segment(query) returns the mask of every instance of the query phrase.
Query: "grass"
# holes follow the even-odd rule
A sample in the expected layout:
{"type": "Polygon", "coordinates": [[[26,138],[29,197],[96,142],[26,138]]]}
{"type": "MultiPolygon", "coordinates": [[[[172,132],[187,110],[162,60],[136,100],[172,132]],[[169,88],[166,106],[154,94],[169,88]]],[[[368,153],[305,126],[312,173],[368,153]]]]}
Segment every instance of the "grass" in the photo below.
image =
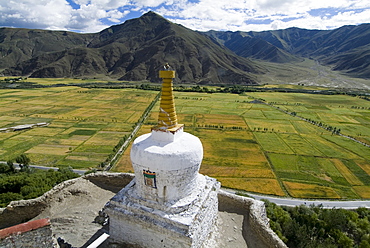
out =
{"type": "Polygon", "coordinates": [[[276,153],[287,154],[294,154],[294,152],[284,141],[280,136],[280,135],[274,132],[255,132],[254,134],[258,142],[266,152],[276,153]]]}
{"type": "Polygon", "coordinates": [[[370,197],[370,186],[354,186],[353,188],[356,192],[361,198],[369,199],[370,197]]]}
{"type": "Polygon", "coordinates": [[[322,198],[339,199],[340,197],[336,192],[335,190],[331,188],[313,184],[299,183],[294,182],[284,181],[284,185],[286,189],[287,189],[291,196],[298,198],[322,198]]]}
{"type": "Polygon", "coordinates": [[[342,162],[338,159],[333,159],[331,160],[336,167],[337,169],[348,182],[352,185],[363,185],[363,184],[342,162]]]}
{"type": "Polygon", "coordinates": [[[33,147],[24,153],[42,154],[59,155],[64,155],[69,152],[69,149],[74,147],[70,146],[62,145],[52,145],[40,144],[38,145],[33,147]]]}
{"type": "MultiPolygon", "coordinates": [[[[274,195],[313,198],[369,198],[370,172],[370,155],[369,148],[337,135],[281,111],[295,112],[299,115],[340,129],[342,133],[370,143],[370,102],[346,95],[312,95],[297,93],[253,92],[237,95],[236,94],[175,92],[175,99],[179,122],[185,124],[185,130],[199,137],[203,144],[205,154],[200,172],[217,178],[224,186],[241,190],[274,195]],[[250,103],[255,99],[263,99],[267,104],[250,103]]],[[[35,89],[8,89],[0,90],[0,128],[40,122],[50,122],[50,126],[9,133],[0,133],[0,160],[9,160],[25,152],[29,155],[32,163],[53,166],[71,166],[77,168],[93,168],[106,159],[120,139],[131,132],[133,126],[158,92],[130,89],[90,89],[73,86],[35,89]]],[[[129,155],[129,146],[113,170],[118,171],[133,172],[129,155]]],[[[159,104],[157,103],[138,135],[150,132],[150,127],[156,122],[159,104]]],[[[68,84],[85,81],[68,79],[58,80],[39,79],[38,83],[51,85],[58,82],[68,84]]]]}
{"type": "Polygon", "coordinates": [[[268,156],[271,162],[274,166],[274,169],[278,171],[298,171],[299,169],[297,163],[297,156],[293,154],[287,154],[273,153],[269,153],[268,156]]]}
{"type": "MultiPolygon", "coordinates": [[[[77,168],[95,167],[106,159],[120,139],[132,130],[133,126],[137,121],[147,106],[154,98],[157,92],[143,91],[132,89],[85,89],[73,86],[33,89],[0,90],[0,99],[6,99],[0,109],[0,128],[24,124],[30,124],[42,122],[49,122],[49,126],[9,133],[0,133],[0,160],[6,161],[24,153],[31,157],[31,162],[41,165],[56,166],[71,166],[77,168]]],[[[52,79],[50,84],[61,83],[76,83],[76,81],[69,79],[59,81],[52,79]]],[[[47,84],[46,80],[40,80],[47,84]]]]}
{"type": "MultiPolygon", "coordinates": [[[[266,104],[253,104],[248,102],[261,98],[272,104],[290,112],[294,111],[305,117],[338,127],[345,124],[358,125],[356,130],[365,132],[369,123],[369,117],[366,111],[352,111],[352,106],[364,105],[370,107],[366,101],[354,97],[339,95],[329,96],[294,93],[277,93],[253,92],[246,95],[189,93],[175,92],[176,104],[179,121],[185,124],[185,130],[199,137],[203,143],[204,151],[204,157],[200,172],[215,177],[227,187],[254,192],[279,195],[286,195],[309,198],[357,198],[366,196],[370,166],[369,157],[369,149],[365,147],[297,118],[286,114],[266,104]],[[272,186],[267,186],[268,181],[272,186]]],[[[126,151],[117,170],[125,170],[132,171],[129,159],[129,151],[126,151]]],[[[148,119],[148,123],[155,123],[158,106],[148,119]]],[[[142,129],[142,134],[150,131],[146,125],[146,131],[142,129]]],[[[363,134],[363,139],[369,138],[363,134]]]]}
{"type": "Polygon", "coordinates": [[[224,187],[234,188],[235,189],[240,188],[247,191],[254,192],[258,192],[264,194],[275,195],[280,196],[284,196],[285,194],[282,190],[277,180],[273,179],[253,179],[241,178],[237,179],[233,178],[219,178],[219,180],[224,187]]]}

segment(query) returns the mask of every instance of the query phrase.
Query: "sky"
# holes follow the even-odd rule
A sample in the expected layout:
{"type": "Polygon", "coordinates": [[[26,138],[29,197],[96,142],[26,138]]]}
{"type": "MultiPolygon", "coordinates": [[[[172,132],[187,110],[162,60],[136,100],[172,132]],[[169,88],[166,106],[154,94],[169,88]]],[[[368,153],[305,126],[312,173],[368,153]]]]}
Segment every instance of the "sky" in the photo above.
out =
{"type": "Polygon", "coordinates": [[[309,29],[334,29],[346,25],[356,25],[364,23],[370,23],[370,0],[222,0],[96,0],[0,0],[0,27],[7,27],[58,30],[65,30],[83,33],[95,33],[113,25],[120,24],[129,19],[137,18],[149,11],[154,11],[172,22],[180,24],[193,30],[204,31],[212,30],[227,31],[258,31],[282,29],[293,27],[309,29]]]}

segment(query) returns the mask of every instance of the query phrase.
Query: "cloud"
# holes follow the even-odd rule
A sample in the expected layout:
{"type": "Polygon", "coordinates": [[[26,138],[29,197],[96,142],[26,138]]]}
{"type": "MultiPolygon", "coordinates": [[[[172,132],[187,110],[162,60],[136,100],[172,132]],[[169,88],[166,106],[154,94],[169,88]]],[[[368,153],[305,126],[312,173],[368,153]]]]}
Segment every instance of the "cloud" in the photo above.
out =
{"type": "Polygon", "coordinates": [[[0,25],[4,26],[15,27],[35,28],[52,29],[65,29],[65,23],[67,23],[71,17],[72,8],[66,1],[62,0],[56,0],[52,1],[44,0],[30,0],[26,1],[0,0],[0,25]]]}
{"type": "Polygon", "coordinates": [[[106,22],[117,23],[121,22],[123,17],[128,14],[129,10],[119,10],[119,8],[127,5],[129,1],[107,0],[74,0],[73,5],[79,8],[73,8],[71,4],[65,0],[20,0],[16,1],[12,0],[0,0],[0,26],[14,27],[33,28],[61,30],[75,30],[85,32],[97,32],[109,26],[106,22]]]}
{"type": "Polygon", "coordinates": [[[280,29],[291,27],[297,27],[311,29],[330,29],[350,24],[357,24],[370,22],[370,15],[368,15],[370,6],[370,2],[366,1],[340,0],[282,0],[278,1],[274,0],[253,0],[249,1],[241,0],[235,0],[231,2],[226,2],[207,0],[201,0],[196,3],[188,3],[181,8],[172,7],[169,12],[165,7],[159,10],[161,14],[165,15],[174,22],[179,23],[190,28],[202,31],[206,31],[210,29],[218,30],[245,31],[256,30],[254,31],[280,29]],[[311,11],[320,10],[320,15],[314,15],[311,11]]]}
{"type": "Polygon", "coordinates": [[[137,0],[133,2],[133,5],[135,5],[139,7],[156,7],[163,4],[171,5],[174,2],[169,2],[165,0],[137,0]]]}
{"type": "Polygon", "coordinates": [[[122,21],[120,20],[130,12],[127,10],[119,10],[128,4],[128,0],[88,0],[74,0],[74,3],[80,7],[73,9],[71,14],[72,16],[69,22],[66,26],[69,29],[76,30],[80,30],[86,32],[97,32],[109,26],[107,22],[114,24],[122,21]]]}
{"type": "Polygon", "coordinates": [[[280,29],[294,26],[309,29],[330,29],[350,24],[370,23],[370,2],[365,0],[252,0],[215,1],[211,0],[0,0],[0,26],[34,28],[68,30],[83,32],[97,32],[111,25],[122,23],[127,18],[134,18],[150,10],[155,11],[174,22],[195,30],[206,31],[211,29],[216,30],[246,31],[253,30],[258,31],[270,29],[280,29]]]}

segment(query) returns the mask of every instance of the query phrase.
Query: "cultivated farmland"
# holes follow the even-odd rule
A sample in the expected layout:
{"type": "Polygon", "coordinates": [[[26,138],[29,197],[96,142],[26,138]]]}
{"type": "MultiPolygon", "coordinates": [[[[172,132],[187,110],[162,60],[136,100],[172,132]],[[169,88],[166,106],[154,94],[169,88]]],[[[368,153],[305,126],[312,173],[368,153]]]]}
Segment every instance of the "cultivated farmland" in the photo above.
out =
{"type": "Polygon", "coordinates": [[[75,168],[95,168],[109,156],[117,143],[126,135],[130,134],[134,126],[148,105],[158,93],[150,91],[141,91],[133,89],[90,89],[75,87],[57,87],[53,88],[27,89],[14,89],[0,90],[0,129],[25,124],[31,124],[43,122],[51,123],[46,127],[39,127],[27,130],[5,133],[0,131],[0,160],[5,161],[13,159],[17,156],[24,153],[30,158],[32,164],[63,167],[71,166],[75,168]]]}
{"type": "MultiPolygon", "coordinates": [[[[215,94],[175,92],[177,112],[180,122],[185,124],[185,130],[199,137],[204,145],[204,159],[200,172],[218,179],[226,187],[260,193],[282,196],[289,196],[307,198],[369,198],[370,190],[370,148],[340,136],[299,118],[299,116],[334,127],[344,134],[365,142],[370,143],[370,102],[359,98],[343,95],[321,95],[296,93],[256,92],[238,95],[234,94],[215,94]],[[287,113],[296,112],[295,116],[287,113]]],[[[119,171],[131,170],[128,149],[115,169],[119,171]]],[[[158,105],[148,120],[147,124],[155,123],[158,105]]],[[[140,133],[150,132],[150,125],[144,126],[140,133]]]]}
{"type": "MultiPolygon", "coordinates": [[[[179,121],[185,124],[185,130],[199,137],[204,145],[204,159],[200,172],[218,179],[226,187],[266,194],[310,198],[370,198],[370,148],[338,135],[334,130],[368,144],[370,143],[370,102],[360,98],[344,95],[322,95],[295,93],[253,92],[240,94],[175,92],[176,104],[179,121]],[[331,131],[321,128],[331,126],[331,131]]],[[[49,86],[58,82],[54,80],[51,84],[46,81],[41,82],[47,88],[29,89],[0,89],[0,129],[25,124],[48,122],[49,126],[13,132],[0,132],[0,161],[6,161],[24,153],[30,157],[32,164],[63,167],[70,166],[77,168],[95,168],[111,156],[114,148],[125,136],[129,135],[147,107],[159,92],[133,89],[115,89],[85,88],[73,86],[53,87],[49,86]]],[[[118,171],[132,172],[129,156],[130,146],[112,170],[118,171]]],[[[137,135],[149,132],[151,126],[155,124],[159,107],[158,102],[137,135]]],[[[76,80],[61,80],[65,84],[75,84],[76,80]]]]}

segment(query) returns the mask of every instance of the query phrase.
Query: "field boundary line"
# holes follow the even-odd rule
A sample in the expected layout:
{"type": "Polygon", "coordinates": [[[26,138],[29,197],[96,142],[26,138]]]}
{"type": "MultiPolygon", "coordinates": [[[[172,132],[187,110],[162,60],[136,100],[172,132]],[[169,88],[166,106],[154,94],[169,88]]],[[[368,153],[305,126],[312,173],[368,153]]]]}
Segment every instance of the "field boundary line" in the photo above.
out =
{"type": "Polygon", "coordinates": [[[104,171],[108,171],[111,170],[127,148],[130,143],[140,129],[144,121],[146,120],[154,106],[160,98],[161,92],[159,92],[154,99],[148,106],[142,115],[139,119],[136,125],[131,133],[127,138],[123,144],[118,150],[108,164],[104,169],[104,171]]]}
{"type": "Polygon", "coordinates": [[[274,166],[272,162],[271,162],[266,150],[264,150],[262,146],[259,142],[258,139],[255,134],[251,129],[247,122],[246,118],[243,116],[241,116],[244,121],[244,122],[248,129],[252,134],[254,139],[257,143],[262,149],[263,154],[270,168],[270,169],[274,176],[282,191],[287,196],[289,196],[289,193],[285,187],[285,186],[280,178],[281,177],[278,177],[274,166]]]}
{"type": "MultiPolygon", "coordinates": [[[[330,132],[329,130],[328,130],[324,127],[314,123],[311,121],[301,116],[300,116],[293,114],[292,113],[294,112],[290,112],[286,110],[284,110],[271,104],[265,103],[266,102],[261,102],[261,104],[264,104],[272,107],[279,111],[289,115],[293,117],[296,117],[313,125],[323,129],[330,132]]],[[[360,141],[352,137],[341,133],[337,133],[337,135],[338,135],[351,140],[365,146],[370,148],[370,145],[360,141]]]]}

